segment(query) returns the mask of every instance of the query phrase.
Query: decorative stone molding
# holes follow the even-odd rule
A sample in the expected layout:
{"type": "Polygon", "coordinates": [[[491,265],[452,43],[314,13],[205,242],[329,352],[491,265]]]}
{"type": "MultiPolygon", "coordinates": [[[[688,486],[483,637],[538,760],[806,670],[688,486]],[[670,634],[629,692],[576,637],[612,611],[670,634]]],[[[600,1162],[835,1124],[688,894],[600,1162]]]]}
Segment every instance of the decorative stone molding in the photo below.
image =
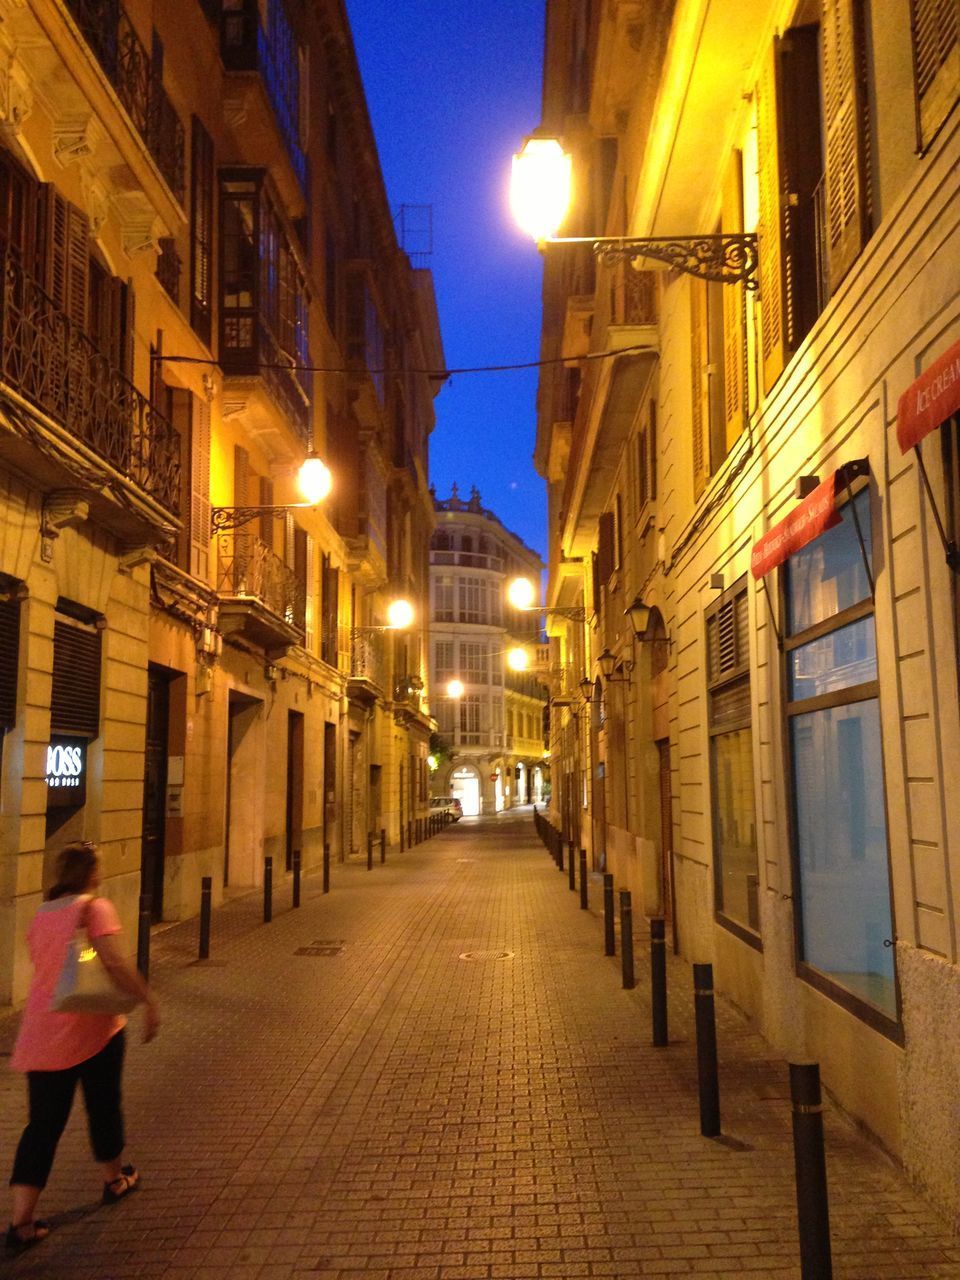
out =
{"type": "Polygon", "coordinates": [[[89,494],[85,491],[77,490],[58,490],[48,494],[43,503],[41,518],[41,558],[46,563],[51,562],[53,557],[53,543],[64,528],[76,526],[88,520],[90,504],[89,494]]]}
{"type": "Polygon", "coordinates": [[[16,139],[22,131],[23,125],[33,108],[33,95],[15,56],[9,53],[0,67],[0,132],[6,140],[11,141],[16,139]]]}
{"type": "Polygon", "coordinates": [[[247,121],[249,111],[247,90],[226,96],[223,100],[224,121],[228,128],[235,129],[242,127],[247,121]]]}
{"type": "Polygon", "coordinates": [[[84,118],[64,118],[55,122],[53,130],[53,152],[55,160],[64,167],[94,154],[103,136],[101,127],[92,115],[84,118]]]}
{"type": "Polygon", "coordinates": [[[121,234],[121,242],[124,251],[130,259],[149,252],[159,253],[159,237],[150,229],[124,230],[121,234]]]}
{"type": "Polygon", "coordinates": [[[158,560],[158,553],[155,547],[144,545],[137,545],[124,550],[118,561],[118,571],[123,574],[131,574],[133,570],[144,565],[152,565],[158,560]]]}

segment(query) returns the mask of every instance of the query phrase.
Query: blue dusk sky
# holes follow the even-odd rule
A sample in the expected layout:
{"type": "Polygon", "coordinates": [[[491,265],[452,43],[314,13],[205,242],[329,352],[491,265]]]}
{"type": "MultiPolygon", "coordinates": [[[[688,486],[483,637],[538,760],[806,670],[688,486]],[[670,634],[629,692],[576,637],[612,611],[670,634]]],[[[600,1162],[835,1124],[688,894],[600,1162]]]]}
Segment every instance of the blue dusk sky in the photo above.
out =
{"type": "MultiPolygon", "coordinates": [[[[448,368],[536,360],[539,346],[541,263],[535,247],[513,224],[507,203],[511,156],[540,119],[544,0],[490,0],[475,6],[452,0],[346,0],[390,205],[432,206],[432,267],[448,368]]],[[[455,375],[436,398],[437,425],[431,439],[430,475],[440,497],[448,496],[453,481],[464,499],[476,484],[483,503],[528,544],[543,555],[547,536],[544,484],[533,468],[537,370],[455,375]]],[[[414,235],[405,246],[414,252],[420,247],[414,235]]]]}

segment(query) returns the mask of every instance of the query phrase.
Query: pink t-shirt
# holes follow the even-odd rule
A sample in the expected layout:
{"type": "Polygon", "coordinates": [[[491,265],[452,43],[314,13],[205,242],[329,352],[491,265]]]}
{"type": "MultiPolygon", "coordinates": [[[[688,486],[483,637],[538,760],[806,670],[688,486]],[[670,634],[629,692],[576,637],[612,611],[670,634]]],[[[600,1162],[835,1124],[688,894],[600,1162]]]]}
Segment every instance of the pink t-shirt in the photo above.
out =
{"type": "Polygon", "coordinates": [[[29,927],[27,940],[34,973],[18,1035],[10,1063],[11,1069],[21,1071],[53,1071],[69,1068],[96,1055],[125,1024],[123,1015],[53,1012],[50,1006],[69,943],[79,924],[82,910],[87,906],[87,933],[90,939],[120,933],[121,927],[115,908],[107,899],[78,895],[70,895],[42,903],[29,927]]]}

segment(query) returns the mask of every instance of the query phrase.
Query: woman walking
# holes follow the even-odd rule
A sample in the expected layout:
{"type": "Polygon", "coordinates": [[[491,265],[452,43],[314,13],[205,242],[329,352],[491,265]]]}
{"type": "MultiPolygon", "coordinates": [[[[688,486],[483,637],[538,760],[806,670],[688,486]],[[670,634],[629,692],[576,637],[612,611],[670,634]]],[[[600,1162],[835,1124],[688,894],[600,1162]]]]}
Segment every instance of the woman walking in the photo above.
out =
{"type": "Polygon", "coordinates": [[[95,844],[88,842],[68,844],[58,857],[57,879],[30,925],[27,936],[34,974],[11,1062],[12,1069],[27,1073],[29,1119],[18,1146],[11,1178],[13,1216],[5,1238],[8,1250],[21,1251],[48,1236],[50,1226],[34,1217],[37,1202],[49,1176],[58,1143],[68,1120],[78,1080],[83,1092],[91,1144],[103,1174],[103,1203],[116,1203],[136,1189],[140,1177],[133,1165],[122,1163],[124,1129],[121,1105],[121,1079],[125,1045],[125,1017],[111,1014],[55,1012],[50,1007],[69,945],[78,927],[85,926],[88,938],[116,986],[145,1004],[144,1041],[152,1040],[160,1026],[157,1005],[144,979],[126,962],[119,939],[121,928],[114,906],[106,899],[94,896],[100,883],[100,861],[95,844]]]}

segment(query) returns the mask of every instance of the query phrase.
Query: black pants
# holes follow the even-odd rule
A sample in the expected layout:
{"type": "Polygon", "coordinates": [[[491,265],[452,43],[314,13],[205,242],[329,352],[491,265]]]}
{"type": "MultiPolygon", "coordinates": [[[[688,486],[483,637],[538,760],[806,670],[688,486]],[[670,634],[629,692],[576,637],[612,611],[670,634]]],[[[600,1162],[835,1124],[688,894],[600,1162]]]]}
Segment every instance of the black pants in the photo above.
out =
{"type": "Polygon", "coordinates": [[[101,1163],[118,1159],[124,1147],[124,1127],[121,1106],[121,1078],[125,1047],[125,1033],[121,1030],[93,1057],[65,1070],[28,1072],[29,1120],[18,1145],[10,1184],[45,1188],[53,1162],[56,1149],[69,1117],[78,1079],[83,1092],[91,1144],[96,1160],[101,1163]]]}

